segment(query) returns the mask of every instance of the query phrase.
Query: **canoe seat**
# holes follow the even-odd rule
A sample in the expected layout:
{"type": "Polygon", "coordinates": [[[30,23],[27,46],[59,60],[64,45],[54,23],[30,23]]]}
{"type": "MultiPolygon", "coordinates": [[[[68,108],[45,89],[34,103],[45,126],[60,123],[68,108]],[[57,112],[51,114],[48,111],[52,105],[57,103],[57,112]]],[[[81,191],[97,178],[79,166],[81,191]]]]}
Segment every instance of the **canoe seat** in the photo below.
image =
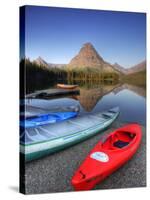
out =
{"type": "Polygon", "coordinates": [[[110,113],[114,113],[113,114],[117,112],[112,110],[111,110],[107,111],[110,113]]]}
{"type": "Polygon", "coordinates": [[[108,119],[112,117],[111,116],[107,114],[102,114],[102,116],[104,119],[108,119]]]}
{"type": "Polygon", "coordinates": [[[129,143],[130,142],[126,142],[124,141],[119,140],[115,142],[114,141],[113,145],[118,148],[122,148],[128,145],[129,143]]]}

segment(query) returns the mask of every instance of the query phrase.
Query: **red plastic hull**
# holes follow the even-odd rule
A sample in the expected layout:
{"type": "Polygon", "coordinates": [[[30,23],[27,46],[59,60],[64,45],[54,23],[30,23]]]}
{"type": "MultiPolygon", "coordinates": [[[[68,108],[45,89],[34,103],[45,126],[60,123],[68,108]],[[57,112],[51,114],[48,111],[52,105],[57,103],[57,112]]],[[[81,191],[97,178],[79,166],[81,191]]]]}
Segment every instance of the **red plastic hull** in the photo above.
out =
{"type": "Polygon", "coordinates": [[[87,190],[94,188],[97,183],[99,183],[123,165],[135,154],[139,146],[141,141],[142,135],[141,127],[137,124],[130,124],[116,130],[108,135],[104,142],[103,140],[104,138],[98,142],[98,143],[92,150],[84,161],[79,168],[75,173],[71,181],[73,186],[76,191],[87,190]],[[123,147],[123,148],[113,146],[116,142],[122,140],[123,140],[125,144],[129,144],[123,147]]]}

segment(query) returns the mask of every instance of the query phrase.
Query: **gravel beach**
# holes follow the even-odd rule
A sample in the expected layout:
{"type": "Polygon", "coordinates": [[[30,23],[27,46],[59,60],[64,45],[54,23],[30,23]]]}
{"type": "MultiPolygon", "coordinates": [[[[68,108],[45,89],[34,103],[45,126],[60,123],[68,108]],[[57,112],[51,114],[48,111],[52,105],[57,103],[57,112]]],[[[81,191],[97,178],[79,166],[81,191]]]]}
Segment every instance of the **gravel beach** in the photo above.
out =
{"type": "MultiPolygon", "coordinates": [[[[26,164],[25,169],[25,176],[26,194],[48,193],[55,192],[59,192],[74,191],[70,183],[71,178],[76,170],[88,154],[88,153],[94,146],[104,134],[106,134],[117,128],[124,124],[122,124],[115,122],[112,126],[105,131],[83,142],[73,146],[67,149],[46,157],[26,164]]],[[[101,183],[93,189],[106,189],[121,188],[142,187],[146,186],[146,129],[142,125],[143,135],[142,142],[137,152],[131,160],[126,164],[106,179],[101,183]]]]}

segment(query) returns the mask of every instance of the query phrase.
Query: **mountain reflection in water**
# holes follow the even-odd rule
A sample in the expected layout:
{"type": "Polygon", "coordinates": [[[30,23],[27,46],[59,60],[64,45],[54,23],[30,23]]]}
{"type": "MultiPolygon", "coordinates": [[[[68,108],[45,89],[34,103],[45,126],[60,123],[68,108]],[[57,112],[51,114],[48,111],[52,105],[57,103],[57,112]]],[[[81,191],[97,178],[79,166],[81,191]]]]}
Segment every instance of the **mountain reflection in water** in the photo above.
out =
{"type": "Polygon", "coordinates": [[[83,113],[90,112],[92,113],[104,110],[108,110],[107,109],[115,106],[119,106],[120,108],[120,115],[118,120],[128,123],[129,122],[137,122],[144,125],[146,124],[146,88],[143,86],[132,85],[125,83],[124,84],[108,85],[102,85],[96,88],[80,88],[80,95],[76,97],[80,103],[82,110],[83,113]]]}
{"type": "Polygon", "coordinates": [[[105,95],[109,93],[114,90],[117,86],[111,85],[102,85],[97,88],[86,89],[80,88],[80,94],[77,98],[84,109],[89,112],[93,110],[93,109],[96,105],[98,101],[100,101],[101,98],[105,95]]]}
{"type": "MultiPolygon", "coordinates": [[[[90,85],[90,86],[85,84],[85,85],[79,87],[80,91],[80,95],[70,95],[65,97],[69,98],[72,102],[74,101],[80,105],[80,115],[84,114],[88,112],[92,113],[101,111],[106,110],[110,108],[115,106],[119,106],[120,110],[120,114],[118,120],[125,122],[137,122],[142,124],[145,125],[146,121],[146,90],[145,86],[132,85],[127,83],[120,83],[116,84],[100,84],[96,85],[94,84],[90,85]]],[[[59,106],[63,106],[63,105],[67,104],[62,96],[61,97],[57,97],[59,100],[59,106]]],[[[54,96],[51,100],[51,98],[47,99],[47,105],[44,104],[43,106],[50,106],[54,99],[54,96]]],[[[30,104],[32,105],[33,103],[37,101],[33,99],[30,104]]],[[[37,103],[40,104],[42,103],[37,103]]]]}
{"type": "Polygon", "coordinates": [[[119,84],[115,85],[102,85],[97,88],[93,88],[89,89],[80,88],[80,95],[75,97],[77,98],[84,109],[85,111],[89,112],[93,110],[96,105],[103,97],[103,96],[107,95],[112,92],[116,95],[120,92],[124,90],[128,90],[131,91],[139,96],[146,97],[146,89],[144,87],[134,86],[136,85],[124,84],[119,84]]]}

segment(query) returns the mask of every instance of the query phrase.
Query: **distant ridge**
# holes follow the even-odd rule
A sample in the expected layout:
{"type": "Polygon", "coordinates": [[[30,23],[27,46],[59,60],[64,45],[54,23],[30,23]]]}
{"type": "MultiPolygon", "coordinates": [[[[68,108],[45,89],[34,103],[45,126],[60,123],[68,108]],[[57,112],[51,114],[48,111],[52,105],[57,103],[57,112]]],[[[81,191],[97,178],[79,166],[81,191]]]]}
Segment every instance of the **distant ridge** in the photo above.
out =
{"type": "Polygon", "coordinates": [[[143,61],[138,64],[137,64],[130,68],[126,70],[126,73],[129,74],[135,73],[146,70],[146,60],[143,61]]]}
{"type": "Polygon", "coordinates": [[[47,63],[43,58],[39,56],[38,58],[33,61],[35,63],[40,66],[42,66],[48,68],[61,68],[66,66],[66,64],[61,64],[47,63]]]}
{"type": "Polygon", "coordinates": [[[146,60],[145,60],[141,62],[127,69],[126,69],[118,64],[119,63],[115,63],[113,66],[115,69],[126,75],[128,75],[134,73],[140,72],[146,70],[146,60]]]}
{"type": "Polygon", "coordinates": [[[43,66],[48,67],[48,63],[41,57],[40,56],[35,60],[33,62],[40,66],[43,66]]]}
{"type": "Polygon", "coordinates": [[[112,72],[118,73],[123,75],[127,75],[139,72],[146,70],[146,60],[143,61],[135,65],[130,68],[126,69],[122,66],[117,63],[114,63],[113,65],[105,61],[104,60],[98,53],[94,47],[90,42],[88,42],[83,45],[79,51],[79,53],[74,57],[71,60],[68,64],[58,64],[50,63],[46,62],[43,58],[39,56],[38,58],[33,61],[35,63],[40,66],[42,66],[48,68],[48,69],[53,68],[62,68],[72,70],[80,70],[89,69],[97,71],[114,73],[112,72]]]}

